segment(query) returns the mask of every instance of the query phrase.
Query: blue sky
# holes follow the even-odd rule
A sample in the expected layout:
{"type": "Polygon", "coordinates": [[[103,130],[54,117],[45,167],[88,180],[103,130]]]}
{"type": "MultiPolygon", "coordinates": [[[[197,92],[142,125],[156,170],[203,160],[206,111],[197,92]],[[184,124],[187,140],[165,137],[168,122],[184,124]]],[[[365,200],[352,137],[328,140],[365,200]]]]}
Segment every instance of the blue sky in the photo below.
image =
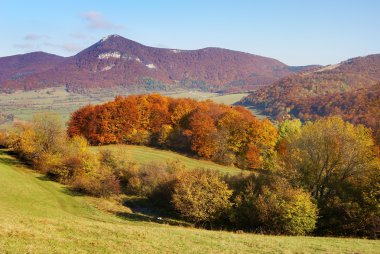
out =
{"type": "Polygon", "coordinates": [[[48,0],[1,0],[0,28],[1,38],[0,56],[12,55],[34,51],[43,51],[65,56],[70,56],[91,45],[104,36],[110,34],[118,34],[149,46],[185,49],[196,49],[211,46],[227,48],[275,58],[289,65],[326,64],[333,64],[352,57],[380,53],[380,1],[358,0],[318,0],[264,0],[260,1],[250,0],[138,0],[124,0],[117,1],[107,0],[48,0]]]}

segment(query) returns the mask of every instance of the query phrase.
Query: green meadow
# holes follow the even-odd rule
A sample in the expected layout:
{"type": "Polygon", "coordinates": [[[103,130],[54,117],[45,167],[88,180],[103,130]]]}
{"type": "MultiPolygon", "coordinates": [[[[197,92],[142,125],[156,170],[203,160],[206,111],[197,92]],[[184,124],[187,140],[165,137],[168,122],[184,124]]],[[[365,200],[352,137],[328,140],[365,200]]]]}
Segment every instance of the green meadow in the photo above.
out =
{"type": "Polygon", "coordinates": [[[171,151],[158,149],[144,146],[130,145],[108,145],[106,146],[94,146],[91,148],[95,151],[98,151],[102,149],[107,149],[113,151],[118,151],[119,154],[124,154],[126,158],[139,164],[156,163],[163,162],[178,161],[182,163],[186,168],[191,169],[202,168],[214,170],[218,171],[223,174],[229,174],[231,175],[246,172],[238,168],[225,166],[209,161],[192,158],[171,151]]]}
{"type": "MultiPolygon", "coordinates": [[[[18,254],[23,253],[379,253],[380,241],[372,240],[346,238],[273,236],[219,231],[211,231],[187,227],[174,226],[141,220],[136,216],[122,216],[98,210],[87,197],[77,195],[71,192],[64,186],[49,180],[22,164],[14,158],[7,154],[6,150],[0,150],[0,253],[18,254]]],[[[103,203],[112,202],[103,199],[103,203]]]]}

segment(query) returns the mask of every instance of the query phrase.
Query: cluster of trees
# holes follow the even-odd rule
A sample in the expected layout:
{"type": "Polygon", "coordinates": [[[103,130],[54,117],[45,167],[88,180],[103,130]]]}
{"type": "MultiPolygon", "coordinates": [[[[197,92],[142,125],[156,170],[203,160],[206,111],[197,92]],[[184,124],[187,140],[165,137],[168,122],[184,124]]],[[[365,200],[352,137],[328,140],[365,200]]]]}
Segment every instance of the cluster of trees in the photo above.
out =
{"type": "Polygon", "coordinates": [[[99,196],[105,196],[120,193],[120,188],[119,181],[114,173],[112,168],[108,166],[105,160],[100,156],[91,152],[88,148],[88,143],[85,138],[77,136],[72,138],[68,138],[63,124],[61,120],[57,115],[50,113],[35,115],[30,122],[21,123],[16,123],[12,129],[0,135],[0,145],[12,149],[18,156],[22,160],[41,172],[46,174],[52,179],[71,186],[76,190],[85,192],[92,195],[99,196]]]}
{"type": "Polygon", "coordinates": [[[258,169],[269,163],[271,157],[274,153],[277,137],[277,130],[273,124],[267,120],[258,120],[246,109],[242,107],[233,107],[214,103],[210,101],[197,102],[191,99],[174,99],[156,94],[118,97],[113,101],[100,105],[84,107],[73,113],[68,126],[68,133],[71,137],[79,135],[83,136],[92,144],[126,143],[131,144],[151,145],[189,153],[194,153],[198,156],[228,165],[234,165],[246,169],[258,169]]]}
{"type": "Polygon", "coordinates": [[[75,190],[97,196],[107,196],[122,193],[147,197],[156,205],[175,211],[186,220],[205,227],[219,227],[227,229],[280,234],[302,235],[311,233],[319,235],[348,235],[378,237],[380,226],[380,169],[379,152],[372,139],[370,130],[360,125],[356,126],[337,117],[333,117],[322,119],[302,125],[299,120],[286,120],[279,125],[275,143],[275,151],[269,164],[262,164],[259,170],[254,173],[234,176],[223,176],[214,171],[202,169],[188,170],[178,162],[171,162],[156,164],[139,165],[129,160],[120,152],[103,149],[98,153],[92,153],[88,148],[86,139],[78,136],[68,137],[58,119],[51,115],[38,115],[30,123],[17,125],[12,132],[0,135],[0,144],[12,148],[18,155],[38,169],[59,181],[71,185],[75,190]]]}

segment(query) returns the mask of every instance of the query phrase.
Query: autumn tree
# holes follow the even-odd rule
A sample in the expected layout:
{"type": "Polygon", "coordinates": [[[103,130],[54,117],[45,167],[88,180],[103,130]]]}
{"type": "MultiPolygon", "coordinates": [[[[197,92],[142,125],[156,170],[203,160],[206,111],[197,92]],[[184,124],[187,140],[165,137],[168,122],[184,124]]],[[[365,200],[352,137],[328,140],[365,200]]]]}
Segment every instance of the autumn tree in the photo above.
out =
{"type": "MultiPolygon", "coordinates": [[[[294,133],[289,136],[286,151],[282,158],[285,164],[285,169],[284,176],[288,178],[292,183],[309,191],[317,202],[322,214],[331,214],[331,211],[339,207],[351,207],[350,212],[347,210],[334,214],[337,220],[343,223],[351,224],[366,215],[365,209],[368,209],[379,212],[379,203],[375,204],[366,202],[365,198],[370,190],[374,190],[380,188],[374,184],[373,179],[378,179],[380,169],[379,160],[376,156],[374,144],[370,130],[361,125],[355,126],[352,124],[344,121],[338,117],[331,117],[319,120],[313,123],[308,123],[302,127],[299,133],[294,133]],[[343,218],[345,213],[350,213],[353,217],[344,220],[343,218]],[[360,208],[359,211],[355,207],[360,208]]],[[[320,222],[325,225],[331,225],[332,224],[322,220],[329,220],[330,216],[324,216],[320,222]]],[[[339,228],[335,225],[335,229],[339,228]]]]}
{"type": "Polygon", "coordinates": [[[216,146],[214,135],[216,135],[217,131],[214,120],[208,113],[203,110],[199,108],[193,112],[189,118],[188,128],[185,133],[189,137],[191,141],[191,149],[199,155],[206,158],[210,158],[214,155],[216,146]]]}
{"type": "Polygon", "coordinates": [[[62,148],[62,144],[66,137],[65,131],[63,123],[58,115],[54,113],[44,113],[33,116],[32,122],[32,127],[35,133],[35,145],[37,149],[41,152],[45,152],[54,153],[59,152],[62,148]]]}
{"type": "Polygon", "coordinates": [[[197,223],[211,223],[228,211],[232,204],[230,200],[229,200],[232,193],[225,182],[220,179],[219,175],[216,172],[197,169],[184,172],[179,176],[174,188],[174,192],[172,198],[172,202],[176,210],[184,217],[197,223]]]}

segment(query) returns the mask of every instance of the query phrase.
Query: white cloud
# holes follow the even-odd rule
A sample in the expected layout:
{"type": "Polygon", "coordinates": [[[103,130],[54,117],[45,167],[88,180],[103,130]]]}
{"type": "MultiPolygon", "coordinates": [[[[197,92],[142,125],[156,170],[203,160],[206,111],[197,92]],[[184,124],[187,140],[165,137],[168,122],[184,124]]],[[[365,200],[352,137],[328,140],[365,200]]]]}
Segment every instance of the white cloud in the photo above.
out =
{"type": "Polygon", "coordinates": [[[70,37],[78,39],[86,39],[87,37],[85,34],[81,33],[73,33],[69,34],[70,37]]]}
{"type": "Polygon", "coordinates": [[[34,44],[30,44],[26,43],[27,44],[14,44],[13,46],[16,48],[25,49],[30,50],[39,48],[38,47],[38,46],[34,44]]]}
{"type": "Polygon", "coordinates": [[[69,52],[77,52],[83,49],[80,45],[72,43],[57,44],[53,43],[45,43],[44,45],[46,46],[55,48],[63,50],[69,52]]]}
{"type": "Polygon", "coordinates": [[[24,38],[24,40],[28,40],[32,41],[42,39],[48,39],[49,37],[45,35],[43,35],[32,33],[27,34],[24,38]]]}
{"type": "Polygon", "coordinates": [[[94,11],[90,11],[85,13],[81,16],[88,22],[87,28],[92,29],[121,29],[125,28],[123,25],[115,24],[105,19],[105,18],[100,12],[94,11]]]}

